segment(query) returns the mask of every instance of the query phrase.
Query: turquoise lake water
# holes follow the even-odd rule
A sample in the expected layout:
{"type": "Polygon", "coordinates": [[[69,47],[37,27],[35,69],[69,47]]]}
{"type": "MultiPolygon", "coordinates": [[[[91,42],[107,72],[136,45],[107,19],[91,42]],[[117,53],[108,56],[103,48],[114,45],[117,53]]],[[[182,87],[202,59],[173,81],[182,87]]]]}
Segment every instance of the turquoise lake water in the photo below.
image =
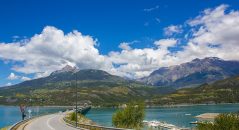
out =
{"type": "MultiPolygon", "coordinates": [[[[186,128],[191,127],[193,126],[188,123],[198,120],[194,117],[200,114],[207,113],[220,113],[231,112],[235,112],[239,111],[239,104],[222,104],[218,105],[197,105],[191,106],[171,107],[164,107],[150,108],[146,109],[146,116],[145,120],[152,120],[165,121],[165,122],[173,124],[180,127],[184,127],[186,128]],[[192,115],[187,115],[190,114],[192,115]]],[[[102,109],[103,108],[100,109],[92,109],[86,116],[96,122],[96,123],[108,126],[112,126],[112,114],[117,110],[108,108],[102,109]]]]}
{"type": "MultiPolygon", "coordinates": [[[[173,124],[180,127],[192,127],[189,123],[198,119],[194,118],[196,116],[203,113],[209,113],[207,112],[214,113],[236,112],[239,111],[239,104],[220,104],[218,105],[196,105],[192,106],[170,107],[165,107],[147,108],[146,111],[146,116],[145,120],[152,120],[165,121],[165,122],[173,124]],[[190,115],[187,114],[192,114],[190,115]]],[[[11,106],[0,106],[0,128],[9,125],[13,124],[16,122],[21,120],[21,114],[19,110],[19,107],[11,106]]],[[[116,110],[117,109],[109,108],[100,108],[98,109],[91,109],[86,116],[95,122],[101,125],[110,126],[112,126],[111,119],[112,119],[112,115],[116,110]]],[[[33,111],[33,115],[57,112],[64,109],[62,108],[42,107],[36,108],[38,107],[36,107],[32,108],[33,111]]]]}

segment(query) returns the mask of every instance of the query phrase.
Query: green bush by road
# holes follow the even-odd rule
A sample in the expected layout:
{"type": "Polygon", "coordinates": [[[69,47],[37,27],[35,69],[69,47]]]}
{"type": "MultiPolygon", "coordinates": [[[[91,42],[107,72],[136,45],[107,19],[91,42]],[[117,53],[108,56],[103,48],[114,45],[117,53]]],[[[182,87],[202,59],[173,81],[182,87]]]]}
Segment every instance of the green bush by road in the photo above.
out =
{"type": "Polygon", "coordinates": [[[132,102],[128,104],[127,105],[125,109],[119,110],[114,114],[112,118],[112,122],[115,127],[122,128],[135,128],[137,129],[142,127],[143,125],[143,120],[145,116],[145,104],[142,102],[132,102]]]}

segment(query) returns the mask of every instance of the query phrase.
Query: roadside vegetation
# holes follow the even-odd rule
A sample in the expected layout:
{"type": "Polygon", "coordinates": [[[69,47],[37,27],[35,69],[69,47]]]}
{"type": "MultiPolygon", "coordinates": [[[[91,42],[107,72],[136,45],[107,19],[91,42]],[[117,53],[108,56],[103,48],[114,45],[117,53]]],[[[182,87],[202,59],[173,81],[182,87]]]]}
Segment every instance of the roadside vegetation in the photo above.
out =
{"type": "Polygon", "coordinates": [[[239,114],[237,113],[231,113],[227,114],[220,114],[219,116],[215,118],[214,122],[204,122],[197,125],[197,129],[200,130],[239,130],[239,114]]]}
{"type": "Polygon", "coordinates": [[[115,127],[122,128],[128,128],[141,129],[139,128],[143,127],[143,120],[145,116],[145,106],[144,102],[132,102],[128,104],[127,105],[125,108],[119,110],[115,113],[113,114],[112,118],[112,122],[115,127]]]}
{"type": "Polygon", "coordinates": [[[3,127],[5,128],[0,128],[0,130],[8,130],[9,127],[3,127]]]}
{"type": "MultiPolygon", "coordinates": [[[[89,124],[94,125],[95,123],[89,119],[87,118],[83,115],[79,113],[78,112],[77,117],[78,123],[83,124],[89,124]]],[[[70,112],[72,113],[67,114],[66,119],[71,121],[74,122],[76,121],[76,113],[74,112],[70,112]]]]}

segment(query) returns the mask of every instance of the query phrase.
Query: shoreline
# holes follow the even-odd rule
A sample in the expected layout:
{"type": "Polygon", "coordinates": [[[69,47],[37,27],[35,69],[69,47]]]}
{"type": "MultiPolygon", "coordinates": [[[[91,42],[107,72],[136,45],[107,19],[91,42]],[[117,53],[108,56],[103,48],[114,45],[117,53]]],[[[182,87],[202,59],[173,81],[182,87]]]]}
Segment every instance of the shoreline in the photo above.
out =
{"type": "Polygon", "coordinates": [[[146,105],[146,108],[152,108],[163,107],[167,107],[165,108],[170,107],[181,107],[194,106],[198,106],[213,105],[224,105],[235,104],[239,104],[239,103],[219,103],[215,104],[217,103],[207,104],[203,103],[199,104],[188,104],[184,103],[186,104],[179,104],[165,105],[159,105],[151,106],[147,107],[146,105]]]}
{"type": "MultiPolygon", "coordinates": [[[[190,104],[184,103],[186,104],[180,104],[164,105],[146,105],[146,108],[156,108],[161,107],[165,108],[180,107],[194,106],[198,106],[211,105],[224,105],[235,104],[239,104],[239,103],[219,103],[215,104],[217,103],[209,104],[202,103],[200,104],[190,104]]],[[[52,105],[47,105],[45,106],[28,106],[31,107],[39,107],[54,108],[75,108],[75,106],[66,106],[54,105],[50,106],[52,105]]],[[[91,107],[95,109],[100,108],[121,108],[119,107],[106,107],[102,106],[102,107],[97,106],[93,106],[91,107]]],[[[1,105],[0,103],[0,108],[1,106],[16,107],[20,107],[17,105],[1,105]]]]}

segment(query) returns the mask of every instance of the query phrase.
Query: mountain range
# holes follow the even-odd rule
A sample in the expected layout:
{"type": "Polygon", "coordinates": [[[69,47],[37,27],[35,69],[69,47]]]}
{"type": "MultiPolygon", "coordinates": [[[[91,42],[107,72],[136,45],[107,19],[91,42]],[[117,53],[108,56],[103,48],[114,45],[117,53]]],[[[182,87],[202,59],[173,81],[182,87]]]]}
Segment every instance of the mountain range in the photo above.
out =
{"type": "Polygon", "coordinates": [[[208,58],[200,59],[195,59],[190,62],[185,63],[178,65],[167,67],[163,67],[156,70],[152,72],[149,76],[139,79],[140,82],[156,86],[169,86],[177,88],[186,87],[192,87],[197,86],[204,83],[210,83],[230,77],[234,76],[239,75],[239,61],[228,61],[215,57],[206,57],[208,58]]]}
{"type": "Polygon", "coordinates": [[[167,94],[175,91],[175,89],[169,87],[165,88],[151,86],[110,74],[102,70],[98,70],[90,69],[80,70],[74,67],[66,66],[60,70],[53,72],[48,76],[42,78],[25,81],[21,83],[7,87],[0,88],[0,104],[11,105],[15,105],[21,103],[35,105],[33,104],[42,105],[75,105],[75,96],[77,93],[80,102],[86,102],[92,104],[96,106],[117,106],[121,103],[125,103],[131,100],[140,100],[151,99],[153,96],[167,94]]]}
{"type": "MultiPolygon", "coordinates": [[[[212,97],[216,95],[215,99],[217,101],[222,98],[218,93],[221,92],[221,88],[216,86],[230,87],[222,89],[229,93],[235,90],[237,93],[238,85],[238,77],[231,79],[229,78],[239,75],[239,61],[227,61],[214,57],[210,57],[202,59],[195,59],[190,62],[168,67],[163,67],[156,70],[147,77],[142,78],[137,81],[124,78],[110,74],[105,71],[101,70],[90,69],[80,70],[75,67],[68,66],[68,65],[61,69],[53,72],[48,76],[23,82],[15,85],[0,88],[0,104],[11,105],[15,105],[21,103],[35,105],[74,105],[75,101],[74,100],[76,93],[81,101],[91,103],[94,105],[107,106],[116,106],[120,104],[125,103],[131,100],[147,100],[157,104],[166,103],[178,103],[189,102],[198,103],[206,101],[202,96],[208,96],[212,97]],[[196,100],[188,101],[190,96],[194,96],[196,100]],[[203,91],[205,90],[200,88],[207,88],[211,88],[207,91],[203,91]],[[203,95],[207,92],[210,92],[206,95],[203,95]],[[234,81],[232,82],[226,82],[228,81],[234,81]],[[186,93],[180,93],[186,91],[186,93]]],[[[236,102],[236,99],[232,100],[236,102]]]]}

